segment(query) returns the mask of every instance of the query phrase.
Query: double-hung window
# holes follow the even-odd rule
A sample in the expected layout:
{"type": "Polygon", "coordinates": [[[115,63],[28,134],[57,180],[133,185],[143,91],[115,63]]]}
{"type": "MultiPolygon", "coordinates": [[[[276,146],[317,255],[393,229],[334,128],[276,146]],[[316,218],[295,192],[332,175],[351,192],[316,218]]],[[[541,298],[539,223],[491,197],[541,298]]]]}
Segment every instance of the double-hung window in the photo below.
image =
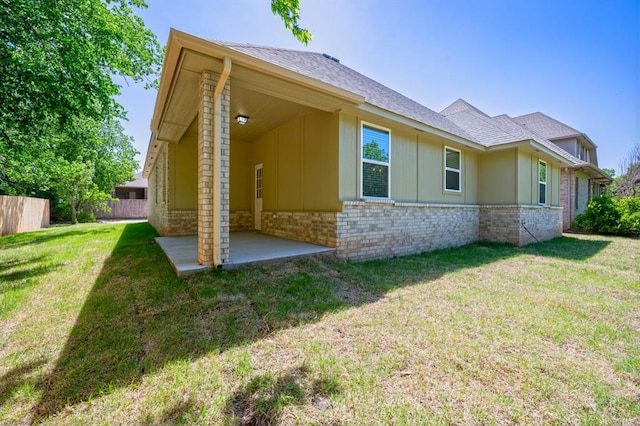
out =
{"type": "Polygon", "coordinates": [[[547,202],[547,163],[541,160],[539,162],[538,172],[539,186],[538,203],[541,205],[545,205],[547,202]]]}
{"type": "Polygon", "coordinates": [[[389,130],[362,123],[361,169],[362,173],[361,189],[362,197],[385,198],[389,198],[390,189],[390,132],[389,130]]]}
{"type": "Polygon", "coordinates": [[[461,151],[449,147],[445,147],[444,161],[445,165],[444,171],[445,185],[445,191],[457,192],[461,192],[461,151]]]}

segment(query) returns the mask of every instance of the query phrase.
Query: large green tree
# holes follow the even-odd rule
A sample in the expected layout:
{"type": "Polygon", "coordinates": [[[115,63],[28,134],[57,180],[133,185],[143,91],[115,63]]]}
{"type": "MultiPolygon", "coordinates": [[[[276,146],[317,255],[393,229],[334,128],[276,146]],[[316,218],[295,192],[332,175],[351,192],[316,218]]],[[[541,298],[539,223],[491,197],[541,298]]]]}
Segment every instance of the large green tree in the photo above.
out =
{"type": "Polygon", "coordinates": [[[154,34],[146,28],[135,9],[147,7],[143,0],[0,0],[0,194],[33,195],[56,199],[69,199],[61,194],[65,175],[91,176],[91,181],[100,192],[107,193],[113,185],[129,178],[135,169],[135,151],[117,120],[125,118],[125,110],[115,99],[125,81],[153,83],[161,64],[161,49],[154,34]],[[81,169],[92,173],[79,173],[81,169]]]}
{"type": "Polygon", "coordinates": [[[76,117],[89,117],[98,120],[125,114],[114,98],[121,92],[116,77],[140,81],[156,74],[160,63],[160,47],[154,34],[144,26],[142,19],[134,13],[134,7],[147,7],[143,0],[0,0],[0,84],[0,117],[2,121],[1,136],[6,137],[6,132],[15,132],[19,134],[38,133],[53,120],[66,127],[76,117]]]}

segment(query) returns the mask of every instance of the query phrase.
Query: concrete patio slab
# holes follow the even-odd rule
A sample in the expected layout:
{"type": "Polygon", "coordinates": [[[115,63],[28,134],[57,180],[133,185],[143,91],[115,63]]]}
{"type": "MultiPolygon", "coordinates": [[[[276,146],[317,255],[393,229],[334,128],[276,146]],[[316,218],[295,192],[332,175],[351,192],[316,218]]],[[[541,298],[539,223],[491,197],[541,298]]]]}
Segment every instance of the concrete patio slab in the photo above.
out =
{"type": "MultiPolygon", "coordinates": [[[[253,231],[230,233],[230,261],[223,265],[223,269],[230,269],[249,264],[263,264],[287,260],[299,257],[315,255],[332,255],[336,252],[334,248],[326,247],[272,236],[253,231]]],[[[165,253],[178,276],[182,276],[213,269],[213,266],[205,266],[198,264],[197,241],[197,236],[186,236],[182,237],[157,237],[156,240],[165,253]]]]}

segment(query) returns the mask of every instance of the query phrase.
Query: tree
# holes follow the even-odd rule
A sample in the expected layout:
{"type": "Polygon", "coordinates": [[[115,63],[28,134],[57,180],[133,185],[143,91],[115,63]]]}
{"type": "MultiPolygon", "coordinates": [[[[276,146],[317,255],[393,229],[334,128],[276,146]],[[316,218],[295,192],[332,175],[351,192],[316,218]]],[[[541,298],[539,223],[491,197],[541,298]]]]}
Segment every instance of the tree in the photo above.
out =
{"type": "Polygon", "coordinates": [[[93,182],[94,170],[91,163],[76,161],[69,162],[60,157],[56,163],[56,167],[53,178],[52,186],[62,199],[68,203],[71,209],[71,223],[77,223],[77,209],[80,202],[89,200],[97,187],[93,182]]]}
{"type": "Polygon", "coordinates": [[[640,196],[640,144],[636,144],[627,154],[620,163],[620,168],[623,174],[615,179],[609,188],[609,192],[618,198],[627,197],[640,196]]]}
{"type": "Polygon", "coordinates": [[[388,156],[386,152],[378,145],[377,141],[373,140],[371,142],[364,144],[363,149],[363,158],[383,162],[388,162],[388,156]]]}
{"type": "MultiPolygon", "coordinates": [[[[144,0],[1,0],[0,17],[0,193],[23,195],[43,195],[51,189],[52,164],[63,159],[68,163],[84,161],[89,168],[89,156],[75,152],[73,146],[80,141],[82,148],[96,154],[101,151],[104,140],[98,133],[102,125],[125,117],[125,112],[115,99],[120,92],[120,85],[115,80],[151,81],[161,64],[161,49],[154,35],[134,12],[134,8],[146,7],[144,0]]],[[[104,176],[103,164],[92,158],[95,177],[104,176]]]]}
{"type": "Polygon", "coordinates": [[[89,120],[76,123],[73,135],[59,135],[55,149],[56,159],[50,166],[52,176],[49,197],[53,199],[56,205],[64,204],[70,206],[71,222],[77,223],[77,213],[83,213],[83,217],[91,217],[95,209],[107,210],[107,201],[112,200],[111,194],[114,185],[130,180],[138,166],[135,157],[138,153],[132,146],[132,138],[125,135],[121,124],[117,119],[98,123],[89,120]],[[78,184],[73,188],[73,179],[77,179],[78,184]],[[68,158],[75,158],[69,162],[68,158]]]}
{"type": "Polygon", "coordinates": [[[0,55],[2,62],[0,93],[0,112],[2,120],[8,128],[26,132],[30,130],[39,132],[52,116],[65,125],[74,117],[83,116],[99,119],[114,116],[123,116],[123,110],[113,96],[120,94],[120,87],[112,77],[119,76],[139,82],[159,71],[161,49],[154,34],[145,27],[141,18],[134,14],[133,7],[147,7],[143,0],[47,0],[43,1],[21,0],[4,0],[0,15],[0,55]]]}
{"type": "Polygon", "coordinates": [[[602,168],[601,170],[610,177],[613,178],[614,178],[616,173],[615,170],[616,169],[608,168],[602,168]]]}
{"type": "Polygon", "coordinates": [[[311,33],[306,29],[300,27],[298,22],[300,18],[300,0],[271,0],[271,6],[272,12],[283,20],[286,29],[290,30],[295,37],[306,46],[311,41],[312,37],[311,33]]]}

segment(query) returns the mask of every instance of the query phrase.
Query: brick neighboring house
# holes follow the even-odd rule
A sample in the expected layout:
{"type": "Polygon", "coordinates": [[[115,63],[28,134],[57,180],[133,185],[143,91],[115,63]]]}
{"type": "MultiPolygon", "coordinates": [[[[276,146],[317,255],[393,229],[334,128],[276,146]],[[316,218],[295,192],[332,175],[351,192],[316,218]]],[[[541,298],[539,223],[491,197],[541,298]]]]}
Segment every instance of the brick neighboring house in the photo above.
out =
{"type": "Polygon", "coordinates": [[[162,236],[198,235],[198,263],[223,267],[229,260],[229,233],[236,230],[258,230],[267,234],[334,247],[339,257],[359,260],[389,257],[466,244],[480,240],[509,242],[520,245],[561,236],[563,225],[560,188],[562,169],[576,169],[576,157],[507,116],[489,117],[460,99],[440,114],[347,67],[331,56],[317,53],[207,40],[171,29],[151,126],[152,133],[143,173],[149,180],[149,221],[162,236]]]}
{"type": "Polygon", "coordinates": [[[95,212],[96,218],[101,219],[147,219],[148,204],[147,197],[148,183],[147,179],[142,176],[142,171],[134,175],[134,179],[123,184],[114,186],[112,197],[119,200],[115,202],[107,202],[110,209],[109,213],[99,210],[95,212]]]}

